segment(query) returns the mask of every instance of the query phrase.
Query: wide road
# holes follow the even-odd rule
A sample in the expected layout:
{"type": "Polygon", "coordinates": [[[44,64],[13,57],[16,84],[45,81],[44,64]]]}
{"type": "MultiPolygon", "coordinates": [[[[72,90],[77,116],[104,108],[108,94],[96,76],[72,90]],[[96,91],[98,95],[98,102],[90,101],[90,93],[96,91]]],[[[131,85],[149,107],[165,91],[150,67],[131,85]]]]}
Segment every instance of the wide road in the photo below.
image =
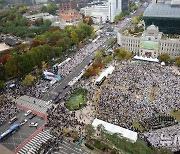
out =
{"type": "Polygon", "coordinates": [[[84,61],[71,73],[65,78],[61,81],[56,86],[51,88],[43,97],[42,99],[47,101],[55,98],[59,95],[59,97],[63,97],[66,91],[68,91],[68,88],[70,87],[64,88],[64,87],[68,86],[68,83],[74,78],[78,76],[85,67],[85,66],[89,65],[89,64],[93,59],[95,56],[95,51],[97,51],[101,49],[102,49],[104,44],[102,45],[90,55],[86,57],[84,61]],[[60,92],[60,96],[59,94],[60,92]]]}
{"type": "MultiPolygon", "coordinates": [[[[54,86],[56,87],[52,87],[42,98],[42,99],[47,101],[52,99],[52,100],[56,98],[58,96],[59,98],[63,98],[64,95],[68,90],[69,89],[68,84],[74,78],[78,76],[85,67],[87,65],[91,62],[95,55],[95,52],[103,48],[103,45],[107,43],[106,42],[102,45],[90,55],[87,57],[85,59],[76,69],[65,78],[58,83],[59,84],[54,86]],[[64,88],[65,87],[67,88],[64,88]]],[[[114,31],[117,32],[119,31],[117,30],[123,30],[132,24],[131,20],[127,20],[127,18],[124,19],[126,20],[121,21],[117,26],[116,24],[114,31]]],[[[137,9],[136,13],[130,16],[132,17],[137,16],[140,12],[144,12],[145,9],[142,6],[137,9]]]]}

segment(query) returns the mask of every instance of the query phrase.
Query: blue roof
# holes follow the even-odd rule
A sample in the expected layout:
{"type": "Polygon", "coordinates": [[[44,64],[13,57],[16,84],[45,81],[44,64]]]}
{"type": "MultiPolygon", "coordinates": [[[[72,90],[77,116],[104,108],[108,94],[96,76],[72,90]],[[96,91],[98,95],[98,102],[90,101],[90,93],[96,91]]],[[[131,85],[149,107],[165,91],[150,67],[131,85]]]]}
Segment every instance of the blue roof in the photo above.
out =
{"type": "Polygon", "coordinates": [[[11,130],[12,130],[20,126],[19,124],[15,124],[11,126],[10,129],[11,130]]]}

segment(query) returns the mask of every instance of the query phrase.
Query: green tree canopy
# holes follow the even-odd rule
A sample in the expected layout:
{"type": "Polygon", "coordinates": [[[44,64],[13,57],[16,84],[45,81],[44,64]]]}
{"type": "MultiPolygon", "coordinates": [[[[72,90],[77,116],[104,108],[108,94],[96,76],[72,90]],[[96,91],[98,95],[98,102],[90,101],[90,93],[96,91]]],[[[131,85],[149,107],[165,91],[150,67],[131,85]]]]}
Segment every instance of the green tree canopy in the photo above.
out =
{"type": "Polygon", "coordinates": [[[180,66],[180,56],[175,59],[175,63],[179,68],[180,66]]]}
{"type": "Polygon", "coordinates": [[[35,77],[31,75],[26,75],[25,79],[23,80],[23,84],[26,86],[31,86],[33,84],[35,77]]]}
{"type": "Polygon", "coordinates": [[[169,62],[170,58],[169,54],[165,53],[160,55],[159,54],[158,58],[160,62],[165,62],[165,63],[169,62]]]}

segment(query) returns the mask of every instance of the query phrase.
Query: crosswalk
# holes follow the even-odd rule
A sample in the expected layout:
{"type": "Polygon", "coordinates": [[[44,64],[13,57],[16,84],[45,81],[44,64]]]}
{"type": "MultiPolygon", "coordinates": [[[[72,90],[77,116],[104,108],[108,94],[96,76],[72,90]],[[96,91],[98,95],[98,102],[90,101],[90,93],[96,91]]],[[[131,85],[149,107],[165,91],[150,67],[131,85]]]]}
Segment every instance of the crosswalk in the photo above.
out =
{"type": "Polygon", "coordinates": [[[50,133],[49,130],[45,130],[41,132],[36,136],[29,142],[19,151],[18,152],[17,154],[36,154],[40,147],[41,147],[42,143],[46,143],[49,139],[53,137],[50,133]]]}
{"type": "Polygon", "coordinates": [[[88,152],[82,148],[78,148],[78,146],[76,144],[72,143],[69,142],[64,140],[63,143],[62,142],[59,146],[59,150],[57,151],[55,151],[51,154],[90,154],[90,152],[88,152]]]}
{"type": "Polygon", "coordinates": [[[47,108],[49,108],[53,105],[51,104],[47,104],[47,102],[36,98],[24,95],[25,96],[22,96],[15,100],[15,101],[17,104],[27,108],[31,110],[33,110],[40,113],[45,114],[46,114],[47,108]]]}

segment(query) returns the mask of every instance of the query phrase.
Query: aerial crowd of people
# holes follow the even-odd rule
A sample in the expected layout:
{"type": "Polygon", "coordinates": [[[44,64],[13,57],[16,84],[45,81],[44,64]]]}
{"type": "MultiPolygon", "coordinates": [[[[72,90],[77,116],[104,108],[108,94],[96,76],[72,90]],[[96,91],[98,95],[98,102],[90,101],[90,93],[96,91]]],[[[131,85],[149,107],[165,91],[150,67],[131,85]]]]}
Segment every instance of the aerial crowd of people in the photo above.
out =
{"type": "Polygon", "coordinates": [[[58,68],[58,74],[59,74],[65,77],[77,67],[87,56],[91,54],[96,50],[103,44],[107,41],[107,37],[102,37],[98,39],[98,41],[91,44],[88,44],[83,47],[84,48],[79,49],[79,51],[73,55],[68,63],[65,63],[58,68]]]}
{"type": "Polygon", "coordinates": [[[151,144],[152,145],[155,147],[159,147],[157,148],[163,147],[167,147],[173,151],[177,151],[179,150],[180,142],[180,124],[179,124],[172,126],[156,130],[157,131],[152,131],[145,133],[144,134],[144,135],[151,144]]]}
{"type": "Polygon", "coordinates": [[[4,123],[8,121],[9,119],[13,117],[19,112],[20,112],[21,109],[17,108],[15,104],[15,103],[10,100],[6,98],[4,98],[3,101],[0,101],[0,106],[1,104],[0,109],[0,126],[4,123]]]}
{"type": "Polygon", "coordinates": [[[145,119],[153,117],[156,113],[162,113],[166,115],[169,115],[171,111],[175,111],[179,109],[180,104],[179,100],[180,92],[180,77],[172,73],[171,69],[167,66],[168,67],[163,67],[158,64],[137,63],[134,62],[118,65],[113,73],[109,78],[106,84],[103,85],[100,97],[98,103],[98,118],[103,120],[123,127],[129,129],[138,131],[134,127],[133,122],[137,120],[142,121],[145,119]],[[151,94],[153,93],[153,99],[151,94]]]}

